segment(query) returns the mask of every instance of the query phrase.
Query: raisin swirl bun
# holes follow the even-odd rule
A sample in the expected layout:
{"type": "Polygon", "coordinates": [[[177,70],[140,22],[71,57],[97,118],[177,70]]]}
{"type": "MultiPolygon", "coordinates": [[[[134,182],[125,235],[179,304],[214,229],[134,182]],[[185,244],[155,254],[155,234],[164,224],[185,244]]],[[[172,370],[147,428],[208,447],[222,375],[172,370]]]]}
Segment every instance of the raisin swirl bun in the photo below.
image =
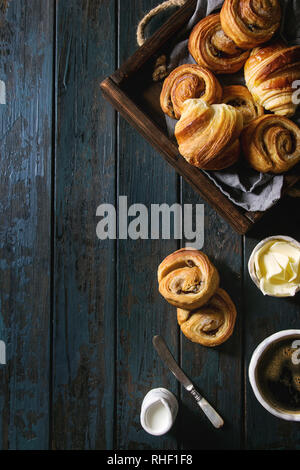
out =
{"type": "Polygon", "coordinates": [[[177,320],[183,333],[189,340],[209,347],[213,347],[219,345],[227,340],[232,335],[234,328],[237,314],[235,306],[230,297],[225,290],[219,288],[211,298],[208,303],[201,307],[191,311],[177,308],[177,320]]]}
{"type": "Polygon", "coordinates": [[[167,256],[158,267],[158,275],[159,291],[164,298],[172,305],[189,310],[202,306],[207,302],[216,291],[219,285],[219,275],[217,270],[206,255],[202,252],[191,248],[183,248],[167,256]]]}
{"type": "Polygon", "coordinates": [[[300,79],[300,46],[287,47],[281,42],[275,42],[267,46],[255,48],[246,63],[244,70],[246,85],[257,103],[261,105],[266,109],[280,115],[290,117],[295,113],[297,105],[293,101],[293,94],[295,90],[293,87],[293,82],[300,79]]]}
{"type": "Polygon", "coordinates": [[[243,128],[243,118],[242,113],[235,108],[225,104],[218,104],[208,105],[200,99],[191,99],[184,102],[181,118],[175,126],[175,134],[179,147],[179,151],[184,158],[191,164],[199,168],[207,170],[220,170],[229,167],[238,160],[240,151],[239,136],[243,128]]]}
{"type": "Polygon", "coordinates": [[[223,93],[222,102],[238,109],[242,113],[244,126],[248,125],[248,123],[264,114],[264,108],[256,103],[248,89],[244,86],[240,85],[231,85],[223,87],[223,93]]]}
{"type": "Polygon", "coordinates": [[[241,141],[244,154],[251,166],[258,171],[265,173],[269,172],[277,174],[286,172],[300,161],[300,130],[298,126],[287,118],[281,116],[271,115],[264,115],[250,123],[243,131],[241,135],[241,141]]]}
{"type": "Polygon", "coordinates": [[[188,99],[193,98],[200,98],[209,104],[221,102],[222,92],[222,87],[217,79],[210,70],[195,64],[184,64],[173,70],[164,82],[160,97],[160,104],[163,111],[172,118],[180,119],[183,103],[188,99]]]}
{"type": "Polygon", "coordinates": [[[249,51],[243,51],[225,34],[221,26],[219,13],[208,16],[195,25],[190,35],[188,45],[189,51],[196,62],[198,64],[209,69],[218,74],[223,73],[234,73],[241,69],[249,55],[249,51]]]}
{"type": "Polygon", "coordinates": [[[281,18],[281,12],[280,5],[278,0],[225,0],[220,13],[220,19],[222,27],[227,36],[231,38],[240,49],[250,49],[265,42],[269,41],[279,27],[281,18]]]}

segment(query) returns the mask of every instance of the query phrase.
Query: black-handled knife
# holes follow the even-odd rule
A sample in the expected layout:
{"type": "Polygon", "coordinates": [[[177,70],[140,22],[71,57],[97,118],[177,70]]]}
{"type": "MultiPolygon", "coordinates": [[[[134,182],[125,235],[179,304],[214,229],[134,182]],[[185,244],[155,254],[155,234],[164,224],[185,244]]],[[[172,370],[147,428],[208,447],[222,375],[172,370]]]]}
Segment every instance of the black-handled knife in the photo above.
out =
{"type": "Polygon", "coordinates": [[[220,416],[201,394],[196,390],[193,384],[183,371],[179,366],[172,355],[165,341],[162,336],[158,335],[153,337],[153,344],[160,357],[165,364],[171,371],[179,382],[183,385],[186,390],[190,392],[195,399],[197,403],[200,407],[207,417],[216,428],[219,428],[223,426],[224,422],[220,416]]]}

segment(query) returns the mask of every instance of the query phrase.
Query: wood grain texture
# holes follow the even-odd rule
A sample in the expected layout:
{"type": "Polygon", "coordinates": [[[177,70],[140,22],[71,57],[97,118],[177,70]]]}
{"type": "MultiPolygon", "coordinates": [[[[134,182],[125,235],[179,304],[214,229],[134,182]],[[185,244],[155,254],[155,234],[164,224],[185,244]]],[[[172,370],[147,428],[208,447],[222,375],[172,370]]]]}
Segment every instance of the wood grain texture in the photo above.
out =
{"type": "MultiPolygon", "coordinates": [[[[233,230],[209,205],[205,204],[205,224],[204,245],[202,249],[209,257],[218,269],[220,276],[220,286],[228,292],[237,308],[237,319],[233,335],[223,344],[214,348],[209,348],[190,342],[185,336],[181,334],[181,363],[188,376],[192,378],[199,391],[216,409],[224,419],[225,425],[219,430],[215,429],[201,411],[199,411],[193,399],[184,389],[181,394],[182,402],[180,417],[181,437],[181,449],[238,449],[242,446],[243,438],[242,430],[243,416],[243,406],[241,390],[242,386],[242,352],[243,312],[241,299],[242,281],[242,239],[233,230]]],[[[192,189],[183,179],[181,192],[183,204],[204,204],[203,200],[195,195],[192,189]]]]}
{"type": "Polygon", "coordinates": [[[49,374],[50,354],[49,343],[50,307],[51,159],[53,32],[53,2],[46,0],[42,3],[37,0],[22,2],[12,0],[0,12],[0,79],[6,83],[6,104],[0,104],[0,214],[0,338],[7,343],[7,365],[0,365],[0,448],[5,449],[47,449],[49,437],[49,374]]]}
{"type": "MultiPolygon", "coordinates": [[[[300,293],[293,299],[273,299],[262,295],[248,276],[247,263],[252,249],[263,237],[278,233],[300,238],[299,199],[285,198],[259,222],[260,213],[244,214],[243,222],[249,229],[248,217],[258,225],[242,239],[206,202],[214,205],[214,190],[208,186],[202,199],[191,189],[197,186],[197,172],[191,171],[185,183],[155,150],[165,145],[167,159],[182,174],[188,165],[178,154],[176,146],[158,132],[149,145],[103,98],[98,84],[136,51],[135,35],[137,22],[160,0],[77,0],[53,2],[49,0],[10,0],[0,5],[0,79],[6,83],[6,105],[0,104],[0,335],[7,345],[7,365],[0,365],[0,449],[7,449],[238,449],[300,449],[300,425],[282,421],[268,414],[257,401],[249,385],[247,371],[252,352],[261,340],[280,329],[299,328],[300,293]],[[233,336],[220,347],[209,349],[190,342],[181,334],[176,322],[176,310],[159,295],[156,273],[157,267],[164,257],[184,244],[185,240],[98,240],[96,208],[104,202],[118,206],[118,196],[128,196],[128,204],[143,203],[149,209],[153,203],[205,204],[205,237],[203,249],[215,263],[221,275],[221,284],[230,294],[237,307],[238,317],[233,336]],[[175,425],[167,435],[158,438],[146,434],[140,426],[139,416],[142,399],[150,389],[159,385],[172,390],[179,399],[180,409],[175,425]],[[162,334],[175,357],[203,394],[225,419],[224,429],[216,431],[163,364],[152,347],[152,336],[162,334]]],[[[139,103],[151,107],[151,95],[159,90],[157,83],[132,110],[131,123],[139,117],[145,136],[148,124],[161,130],[163,119],[141,122],[139,103]]],[[[148,36],[169,17],[169,11],[152,21],[148,28],[148,36]]],[[[121,89],[120,112],[128,98],[121,89]]],[[[290,175],[289,183],[293,184],[300,175],[290,175]]],[[[169,31],[162,29],[167,44],[169,31]]],[[[137,97],[141,88],[130,91],[137,97]]],[[[146,58],[139,52],[139,61],[146,58]]]]}
{"type": "Polygon", "coordinates": [[[103,101],[99,86],[101,79],[115,68],[115,2],[110,0],[57,2],[57,32],[56,83],[57,104],[55,177],[55,290],[53,378],[53,449],[110,449],[113,445],[114,385],[114,318],[116,293],[114,284],[115,272],[115,242],[111,240],[99,241],[96,235],[97,218],[96,213],[97,206],[102,203],[115,203],[115,115],[111,107],[103,101]]]}
{"type": "MultiPolygon", "coordinates": [[[[171,389],[177,396],[178,386],[171,373],[166,370],[152,345],[152,337],[156,334],[162,334],[176,357],[178,357],[178,337],[175,310],[158,294],[157,271],[158,265],[165,256],[177,248],[177,240],[127,240],[118,241],[118,280],[117,287],[118,309],[117,336],[117,363],[116,448],[123,449],[177,449],[176,427],[166,436],[154,437],[146,433],[141,427],[139,420],[140,407],[145,394],[152,388],[161,386],[171,389]]],[[[172,205],[177,200],[178,178],[154,150],[121,118],[119,122],[118,137],[118,194],[128,196],[128,205],[135,203],[144,203],[150,209],[150,205],[165,203],[172,205]]],[[[119,36],[122,40],[119,49],[119,62],[122,63],[132,52],[136,48],[135,31],[133,27],[148,9],[157,4],[157,1],[121,0],[119,4],[119,36]]]]}
{"type": "Polygon", "coordinates": [[[298,240],[300,239],[300,223],[299,200],[287,197],[282,203],[271,211],[250,235],[245,239],[245,258],[244,267],[245,271],[244,302],[245,330],[244,336],[245,344],[245,370],[246,394],[245,398],[246,406],[245,424],[246,428],[246,447],[252,449],[300,449],[300,434],[299,423],[286,422],[271,415],[257,401],[249,384],[248,375],[248,368],[252,353],[258,344],[268,336],[278,331],[286,329],[299,329],[300,299],[299,294],[289,299],[283,298],[277,299],[263,295],[252,281],[248,273],[247,264],[252,251],[257,243],[264,238],[273,235],[288,235],[298,240]]]}

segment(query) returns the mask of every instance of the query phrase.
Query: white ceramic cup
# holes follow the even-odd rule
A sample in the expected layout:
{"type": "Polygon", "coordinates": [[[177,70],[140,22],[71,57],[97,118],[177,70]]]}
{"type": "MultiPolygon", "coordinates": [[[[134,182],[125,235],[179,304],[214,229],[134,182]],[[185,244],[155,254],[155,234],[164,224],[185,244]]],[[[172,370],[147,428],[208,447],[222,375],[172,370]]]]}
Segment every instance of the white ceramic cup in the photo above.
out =
{"type": "Polygon", "coordinates": [[[140,418],[141,424],[145,431],[155,436],[159,436],[164,434],[168,432],[172,427],[177,415],[178,409],[178,402],[176,398],[173,393],[168,390],[164,388],[157,388],[149,391],[144,398],[141,408],[140,418]],[[151,412],[152,407],[159,403],[162,407],[163,405],[165,411],[164,415],[164,419],[159,427],[160,428],[153,429],[151,426],[151,420],[149,419],[151,412]]]}
{"type": "MultiPolygon", "coordinates": [[[[300,248],[300,243],[296,240],[288,236],[282,235],[277,235],[275,236],[271,236],[264,239],[256,245],[251,254],[248,263],[248,268],[249,274],[252,280],[259,289],[260,289],[260,283],[258,278],[256,274],[254,263],[254,258],[257,251],[269,241],[274,240],[283,240],[288,242],[299,248],[300,248]]],[[[296,292],[297,293],[300,289],[300,285],[299,287],[296,292]]],[[[280,296],[272,296],[278,298],[280,296]]],[[[269,294],[265,294],[270,296],[272,295],[269,294]]]]}
{"type": "Polygon", "coordinates": [[[269,347],[277,342],[290,338],[295,338],[300,340],[300,329],[291,329],[289,330],[283,330],[276,333],[268,337],[259,344],[253,353],[249,366],[249,380],[256,398],[265,409],[275,416],[282,419],[290,421],[300,421],[300,412],[288,412],[280,409],[276,407],[266,400],[260,391],[257,379],[257,368],[259,361],[263,354],[269,347]]]}

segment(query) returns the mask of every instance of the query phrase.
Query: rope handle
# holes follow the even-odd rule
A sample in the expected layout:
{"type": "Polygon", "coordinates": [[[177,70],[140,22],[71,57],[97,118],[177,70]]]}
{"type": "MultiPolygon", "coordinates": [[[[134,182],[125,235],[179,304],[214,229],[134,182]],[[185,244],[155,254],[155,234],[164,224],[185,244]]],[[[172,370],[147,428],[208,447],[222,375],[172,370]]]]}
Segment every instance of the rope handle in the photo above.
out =
{"type": "MultiPolygon", "coordinates": [[[[185,4],[186,0],[167,0],[162,3],[158,5],[147,13],[138,24],[136,36],[138,45],[141,46],[146,42],[145,34],[145,29],[150,20],[162,11],[164,11],[172,7],[180,7],[185,4]]],[[[155,63],[153,72],[152,77],[153,81],[157,82],[163,79],[168,75],[166,59],[166,55],[162,55],[157,58],[155,63]]]]}
{"type": "Polygon", "coordinates": [[[179,7],[183,6],[185,4],[186,0],[167,0],[165,1],[154,8],[147,13],[138,24],[136,36],[137,36],[137,42],[139,46],[142,46],[146,40],[145,37],[145,28],[152,18],[162,11],[169,9],[169,8],[178,6],[179,7]]]}

